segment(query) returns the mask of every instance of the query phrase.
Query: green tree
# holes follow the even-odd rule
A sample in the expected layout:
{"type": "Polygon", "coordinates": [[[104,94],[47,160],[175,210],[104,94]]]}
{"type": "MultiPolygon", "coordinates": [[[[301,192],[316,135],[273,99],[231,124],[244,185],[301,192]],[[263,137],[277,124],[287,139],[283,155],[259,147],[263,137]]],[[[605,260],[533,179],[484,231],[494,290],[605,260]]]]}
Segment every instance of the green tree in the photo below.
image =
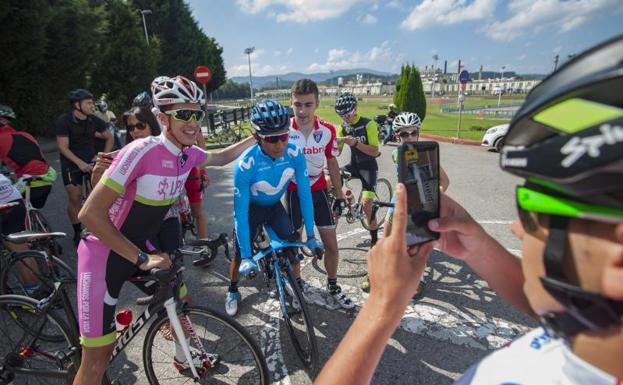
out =
{"type": "Polygon", "coordinates": [[[105,94],[111,105],[110,108],[118,112],[128,109],[134,96],[140,92],[149,90],[150,81],[157,75],[157,69],[160,51],[160,43],[157,37],[152,37],[148,47],[144,34],[140,14],[122,0],[110,0],[107,9],[107,29],[104,35],[104,40],[107,44],[102,45],[99,58],[93,70],[92,83],[92,91],[98,96],[105,94]]]}
{"type": "Polygon", "coordinates": [[[411,112],[416,112],[423,121],[426,114],[426,101],[420,74],[417,68],[413,65],[403,65],[400,78],[397,84],[397,90],[394,96],[394,102],[400,111],[411,112]]]}
{"type": "Polygon", "coordinates": [[[213,78],[207,86],[208,92],[215,90],[225,82],[226,76],[222,58],[222,49],[214,39],[209,37],[202,31],[193,17],[187,4],[182,0],[134,0],[133,4],[138,9],[152,9],[152,14],[148,15],[148,27],[150,35],[157,35],[161,43],[161,58],[158,70],[159,74],[171,76],[179,74],[192,78],[196,65],[207,65],[213,73],[213,78]]]}

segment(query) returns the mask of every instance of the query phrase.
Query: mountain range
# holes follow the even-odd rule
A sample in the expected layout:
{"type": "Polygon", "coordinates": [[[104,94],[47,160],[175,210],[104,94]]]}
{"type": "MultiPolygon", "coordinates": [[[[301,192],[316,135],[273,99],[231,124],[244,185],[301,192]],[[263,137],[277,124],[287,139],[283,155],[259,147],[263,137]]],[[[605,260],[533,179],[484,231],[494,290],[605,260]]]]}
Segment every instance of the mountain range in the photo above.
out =
{"type": "MultiPolygon", "coordinates": [[[[339,70],[323,73],[316,73],[306,74],[298,72],[294,72],[278,75],[256,76],[252,77],[254,88],[261,88],[269,84],[275,84],[277,81],[291,84],[295,81],[302,78],[309,78],[318,83],[321,83],[334,78],[341,77],[346,77],[350,75],[361,74],[368,74],[383,77],[388,77],[397,76],[399,75],[386,72],[369,69],[347,69],[345,70],[339,70]]],[[[237,83],[248,83],[250,77],[246,76],[236,76],[231,78],[231,80],[237,83]]]]}

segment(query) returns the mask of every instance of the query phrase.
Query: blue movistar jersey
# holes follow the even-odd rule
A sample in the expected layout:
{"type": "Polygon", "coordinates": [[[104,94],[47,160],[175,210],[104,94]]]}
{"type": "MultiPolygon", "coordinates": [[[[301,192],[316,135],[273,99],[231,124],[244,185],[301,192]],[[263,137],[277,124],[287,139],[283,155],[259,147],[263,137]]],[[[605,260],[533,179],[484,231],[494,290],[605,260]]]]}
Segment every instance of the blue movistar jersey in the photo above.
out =
{"type": "Polygon", "coordinates": [[[314,216],[310,185],[306,164],[305,156],[299,148],[292,144],[288,144],[282,157],[273,160],[261,150],[260,145],[256,144],[241,155],[234,166],[234,213],[235,227],[242,258],[248,258],[252,255],[251,251],[249,221],[249,205],[272,206],[280,200],[290,182],[294,181],[297,185],[306,230],[308,237],[313,237],[313,222],[314,216]]]}

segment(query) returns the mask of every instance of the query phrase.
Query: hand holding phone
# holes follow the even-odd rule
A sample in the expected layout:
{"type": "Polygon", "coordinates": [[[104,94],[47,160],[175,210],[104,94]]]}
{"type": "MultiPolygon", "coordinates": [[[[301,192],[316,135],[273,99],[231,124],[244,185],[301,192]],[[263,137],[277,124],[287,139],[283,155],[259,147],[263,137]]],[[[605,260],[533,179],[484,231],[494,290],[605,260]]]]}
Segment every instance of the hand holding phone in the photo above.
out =
{"type": "Polygon", "coordinates": [[[404,142],[398,149],[399,182],[404,184],[407,190],[408,212],[409,220],[407,225],[406,236],[407,245],[411,246],[439,239],[439,233],[428,229],[428,221],[439,217],[439,187],[440,173],[439,168],[439,148],[437,142],[404,142]]]}

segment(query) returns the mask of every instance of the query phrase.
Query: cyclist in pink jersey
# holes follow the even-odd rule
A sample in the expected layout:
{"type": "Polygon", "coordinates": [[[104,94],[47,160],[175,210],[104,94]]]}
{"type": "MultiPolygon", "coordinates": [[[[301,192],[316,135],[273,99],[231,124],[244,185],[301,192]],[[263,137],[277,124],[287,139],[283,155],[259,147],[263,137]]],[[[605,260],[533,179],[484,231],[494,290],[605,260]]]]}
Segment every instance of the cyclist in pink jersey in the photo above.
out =
{"type": "MultiPolygon", "coordinates": [[[[193,145],[205,111],[201,110],[204,95],[195,83],[181,76],[173,78],[161,78],[153,92],[154,101],[161,111],[158,116],[164,131],[160,136],[136,140],[124,147],[104,174],[100,183],[96,185],[79,214],[80,219],[93,234],[81,241],[78,250],[78,316],[80,327],[82,350],[82,362],[74,381],[74,385],[80,385],[100,383],[107,368],[116,338],[114,319],[115,307],[119,293],[124,282],[135,274],[155,268],[169,268],[171,264],[168,254],[147,254],[147,241],[154,237],[170,206],[175,202],[182,190],[185,180],[193,167],[206,165],[223,166],[234,160],[253,142],[251,138],[233,145],[219,152],[208,153],[193,145]]],[[[183,366],[188,366],[180,349],[176,343],[175,363],[183,366]]],[[[138,287],[149,294],[149,288],[138,287]]]]}

